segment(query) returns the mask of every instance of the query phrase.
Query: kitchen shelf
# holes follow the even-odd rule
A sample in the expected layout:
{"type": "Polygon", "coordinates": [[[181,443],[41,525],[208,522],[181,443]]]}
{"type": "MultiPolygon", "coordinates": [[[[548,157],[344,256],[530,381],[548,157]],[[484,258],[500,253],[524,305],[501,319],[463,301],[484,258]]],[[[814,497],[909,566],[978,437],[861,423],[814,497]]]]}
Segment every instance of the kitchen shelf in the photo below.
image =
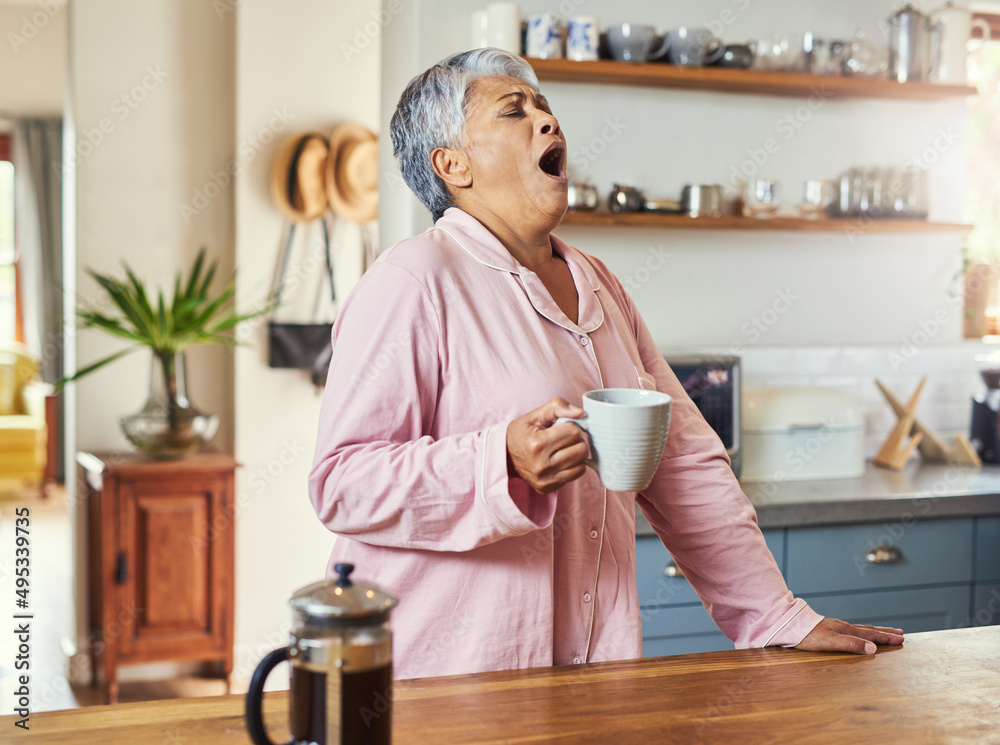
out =
{"type": "Polygon", "coordinates": [[[527,58],[540,80],[609,84],[801,97],[820,95],[835,98],[871,98],[927,101],[959,98],[976,95],[976,87],[912,82],[903,84],[886,79],[832,76],[711,67],[688,67],[657,63],[638,64],[608,60],[588,61],[527,58]]]}
{"type": "Polygon", "coordinates": [[[911,233],[962,232],[971,230],[971,225],[956,223],[944,223],[915,219],[880,219],[834,218],[812,219],[790,216],[777,216],[766,219],[756,219],[739,216],[707,217],[693,218],[686,215],[648,212],[623,213],[567,211],[561,225],[572,226],[656,228],[661,229],[740,230],[769,231],[793,231],[871,233],[911,233]]]}

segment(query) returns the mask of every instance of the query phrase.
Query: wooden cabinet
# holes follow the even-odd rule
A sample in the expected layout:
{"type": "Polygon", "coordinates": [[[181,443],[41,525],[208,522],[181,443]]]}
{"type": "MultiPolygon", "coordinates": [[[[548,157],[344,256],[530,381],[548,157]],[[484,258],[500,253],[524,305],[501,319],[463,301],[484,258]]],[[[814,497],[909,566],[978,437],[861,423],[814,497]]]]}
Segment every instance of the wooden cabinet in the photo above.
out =
{"type": "Polygon", "coordinates": [[[118,693],[118,666],[123,664],[191,660],[217,663],[227,682],[233,666],[234,565],[234,519],[233,502],[235,461],[228,455],[201,454],[174,461],[157,461],[126,453],[79,453],[78,457],[88,516],[89,635],[94,683],[102,670],[106,700],[115,703],[118,693]]]}
{"type": "MultiPolygon", "coordinates": [[[[790,589],[820,614],[858,623],[899,627],[910,633],[1000,623],[1000,517],[982,517],[889,523],[771,529],[763,532],[790,589]]],[[[657,537],[637,538],[637,583],[641,613],[644,657],[732,649],[732,643],[720,633],[684,579],[665,572],[671,560],[657,537]]]]}

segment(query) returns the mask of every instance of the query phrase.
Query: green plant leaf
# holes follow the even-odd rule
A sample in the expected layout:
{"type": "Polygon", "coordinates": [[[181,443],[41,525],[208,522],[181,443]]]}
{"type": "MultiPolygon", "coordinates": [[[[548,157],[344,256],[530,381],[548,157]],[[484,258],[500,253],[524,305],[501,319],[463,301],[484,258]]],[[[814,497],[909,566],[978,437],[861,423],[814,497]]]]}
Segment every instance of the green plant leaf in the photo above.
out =
{"type": "Polygon", "coordinates": [[[62,391],[68,383],[73,382],[118,359],[131,353],[137,350],[138,346],[132,346],[108,356],[77,371],[71,375],[61,379],[56,382],[54,388],[57,393],[62,391]]]}
{"type": "Polygon", "coordinates": [[[241,322],[257,318],[273,311],[279,304],[272,299],[257,310],[239,313],[234,310],[235,292],[235,274],[219,289],[213,293],[212,285],[217,275],[218,262],[207,262],[206,251],[202,246],[186,279],[183,272],[178,272],[173,279],[172,297],[158,288],[155,307],[151,304],[152,293],[147,291],[147,285],[123,262],[126,280],[87,269],[88,273],[107,293],[117,313],[97,308],[80,307],[76,310],[80,329],[97,329],[133,344],[129,348],[89,366],[63,381],[63,385],[98,369],[140,346],[144,346],[160,357],[174,354],[193,344],[243,345],[232,332],[241,322]]]}

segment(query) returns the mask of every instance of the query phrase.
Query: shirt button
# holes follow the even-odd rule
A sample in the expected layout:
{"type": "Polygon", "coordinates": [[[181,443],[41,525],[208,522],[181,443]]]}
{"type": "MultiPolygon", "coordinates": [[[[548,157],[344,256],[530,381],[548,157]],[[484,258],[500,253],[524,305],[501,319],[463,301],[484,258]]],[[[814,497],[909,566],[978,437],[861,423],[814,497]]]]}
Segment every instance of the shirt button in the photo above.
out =
{"type": "Polygon", "coordinates": [[[580,657],[574,657],[573,659],[573,663],[576,664],[581,664],[582,661],[580,657]]]}
{"type": "Polygon", "coordinates": [[[583,346],[587,346],[589,343],[589,338],[585,336],[580,336],[580,341],[583,346]]]}
{"type": "Polygon", "coordinates": [[[587,603],[591,602],[592,598],[591,594],[589,593],[585,593],[583,597],[584,601],[587,603]]]}
{"type": "Polygon", "coordinates": [[[597,530],[593,528],[590,532],[590,536],[593,540],[597,538],[599,534],[597,530]]]}

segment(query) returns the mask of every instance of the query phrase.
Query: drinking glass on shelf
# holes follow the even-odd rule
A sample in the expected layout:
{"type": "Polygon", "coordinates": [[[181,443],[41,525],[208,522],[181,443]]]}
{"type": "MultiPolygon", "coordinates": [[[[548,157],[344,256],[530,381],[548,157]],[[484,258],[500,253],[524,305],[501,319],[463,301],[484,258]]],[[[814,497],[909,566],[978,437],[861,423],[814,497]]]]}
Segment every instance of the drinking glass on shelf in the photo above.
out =
{"type": "Polygon", "coordinates": [[[884,77],[888,70],[888,53],[886,48],[878,46],[868,41],[862,29],[858,31],[845,49],[843,60],[843,70],[845,75],[863,77],[884,77]]]}
{"type": "Polygon", "coordinates": [[[926,173],[917,167],[909,167],[902,171],[901,177],[902,185],[902,203],[904,208],[901,216],[912,218],[924,219],[928,217],[928,189],[926,177],[926,173]]]}
{"type": "Polygon", "coordinates": [[[830,213],[835,197],[835,190],[833,181],[824,179],[806,180],[804,191],[804,198],[799,210],[802,216],[811,219],[817,219],[830,213]]]}
{"type": "Polygon", "coordinates": [[[762,218],[769,218],[776,214],[779,206],[776,197],[776,184],[774,180],[768,179],[756,179],[748,182],[746,186],[743,201],[743,213],[745,217],[762,218]]]}

